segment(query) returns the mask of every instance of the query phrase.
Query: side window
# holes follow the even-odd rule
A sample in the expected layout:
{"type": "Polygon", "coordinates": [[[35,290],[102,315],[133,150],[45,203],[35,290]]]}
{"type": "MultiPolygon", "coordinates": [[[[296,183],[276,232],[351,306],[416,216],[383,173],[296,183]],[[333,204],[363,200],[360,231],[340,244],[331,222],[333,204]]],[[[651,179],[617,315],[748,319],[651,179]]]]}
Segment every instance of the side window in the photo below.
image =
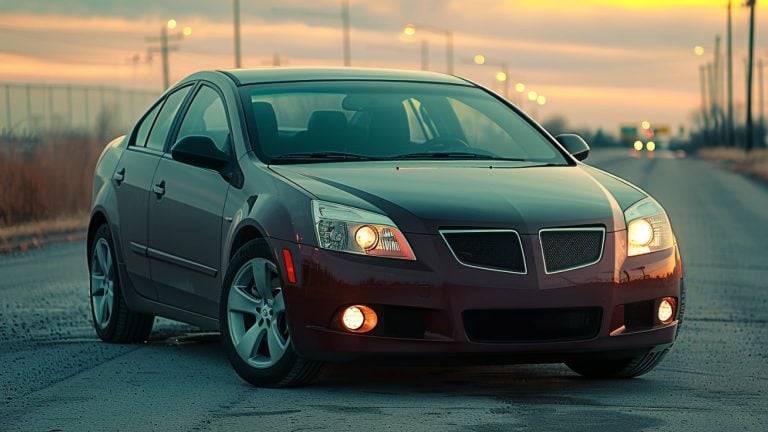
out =
{"type": "Polygon", "coordinates": [[[226,111],[222,100],[217,92],[209,86],[202,86],[195,96],[186,113],[181,125],[177,138],[177,142],[187,136],[206,136],[211,138],[216,145],[218,149],[227,154],[231,154],[230,145],[230,132],[226,115],[226,111]]]}
{"type": "Polygon", "coordinates": [[[192,86],[188,86],[174,92],[167,97],[165,102],[162,107],[152,128],[145,147],[162,151],[174,118],[181,104],[190,90],[192,86]]]}
{"type": "Polygon", "coordinates": [[[138,129],[135,140],[132,145],[139,146],[143,147],[146,143],[148,136],[162,103],[157,103],[152,109],[144,118],[141,124],[138,129]]]}

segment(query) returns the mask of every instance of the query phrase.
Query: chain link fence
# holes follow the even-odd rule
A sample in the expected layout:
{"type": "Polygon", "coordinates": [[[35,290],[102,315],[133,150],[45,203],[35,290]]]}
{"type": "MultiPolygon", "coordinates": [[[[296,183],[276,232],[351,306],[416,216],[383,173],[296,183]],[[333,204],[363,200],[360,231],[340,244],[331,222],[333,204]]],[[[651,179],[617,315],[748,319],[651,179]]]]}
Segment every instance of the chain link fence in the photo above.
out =
{"type": "Polygon", "coordinates": [[[48,132],[65,131],[90,131],[104,126],[117,130],[127,130],[161,93],[154,91],[130,89],[116,87],[72,85],[61,84],[55,85],[20,83],[0,83],[0,134],[19,137],[41,135],[48,132]]]}

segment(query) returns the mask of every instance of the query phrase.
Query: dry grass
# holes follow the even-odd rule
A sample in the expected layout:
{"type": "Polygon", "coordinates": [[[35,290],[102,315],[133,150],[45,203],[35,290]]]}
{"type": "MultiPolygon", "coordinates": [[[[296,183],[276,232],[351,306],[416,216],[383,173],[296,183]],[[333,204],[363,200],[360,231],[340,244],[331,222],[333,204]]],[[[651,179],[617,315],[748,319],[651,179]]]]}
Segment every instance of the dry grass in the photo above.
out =
{"type": "Polygon", "coordinates": [[[26,145],[16,142],[0,142],[0,229],[29,222],[57,219],[63,216],[80,215],[86,213],[90,205],[93,168],[104,144],[86,136],[67,135],[46,137],[31,145],[26,145]]]}
{"type": "Polygon", "coordinates": [[[726,147],[714,147],[712,148],[704,148],[698,151],[698,156],[703,158],[723,161],[729,163],[734,170],[738,172],[757,177],[768,182],[768,149],[757,149],[747,154],[743,149],[726,147]]]}

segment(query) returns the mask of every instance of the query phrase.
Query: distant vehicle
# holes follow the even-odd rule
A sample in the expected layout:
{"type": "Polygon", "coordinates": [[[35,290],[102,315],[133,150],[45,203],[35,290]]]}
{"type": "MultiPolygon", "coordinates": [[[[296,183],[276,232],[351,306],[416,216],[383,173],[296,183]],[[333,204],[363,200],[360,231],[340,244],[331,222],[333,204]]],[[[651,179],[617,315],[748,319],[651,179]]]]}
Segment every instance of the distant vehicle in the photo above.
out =
{"type": "Polygon", "coordinates": [[[220,330],[224,350],[239,376],[257,386],[291,386],[310,382],[326,361],[410,359],[475,363],[563,362],[583,376],[619,378],[639,376],[656,366],[674,342],[685,309],[681,260],[668,216],[656,201],[630,183],[580,162],[588,155],[589,146],[576,134],[554,137],[502,98],[462,78],[433,73],[364,69],[261,69],[195,73],[170,89],[144,114],[130,133],[108,144],[96,166],[87,250],[93,323],[100,338],[108,342],[138,342],[149,337],[155,315],[220,330]]]}

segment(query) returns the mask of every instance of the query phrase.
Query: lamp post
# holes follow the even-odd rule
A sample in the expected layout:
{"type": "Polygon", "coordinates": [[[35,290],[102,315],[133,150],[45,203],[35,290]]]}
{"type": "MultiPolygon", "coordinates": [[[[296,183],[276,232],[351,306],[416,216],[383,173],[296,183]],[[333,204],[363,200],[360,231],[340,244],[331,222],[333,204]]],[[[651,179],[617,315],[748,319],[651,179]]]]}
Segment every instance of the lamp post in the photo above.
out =
{"type": "Polygon", "coordinates": [[[454,74],[454,55],[453,32],[452,30],[444,29],[441,28],[423,24],[409,24],[404,28],[403,33],[407,36],[415,36],[418,30],[437,34],[441,34],[445,37],[446,51],[446,70],[448,74],[454,74]]]}

